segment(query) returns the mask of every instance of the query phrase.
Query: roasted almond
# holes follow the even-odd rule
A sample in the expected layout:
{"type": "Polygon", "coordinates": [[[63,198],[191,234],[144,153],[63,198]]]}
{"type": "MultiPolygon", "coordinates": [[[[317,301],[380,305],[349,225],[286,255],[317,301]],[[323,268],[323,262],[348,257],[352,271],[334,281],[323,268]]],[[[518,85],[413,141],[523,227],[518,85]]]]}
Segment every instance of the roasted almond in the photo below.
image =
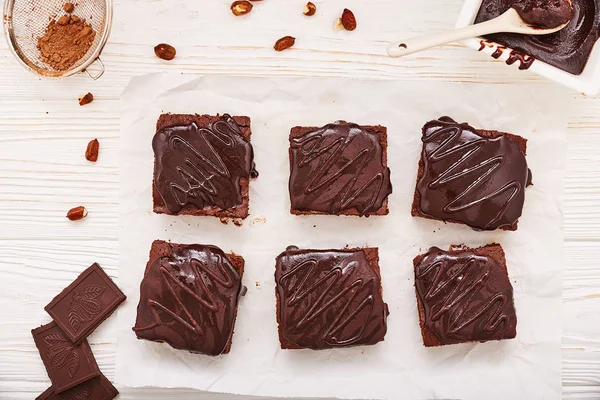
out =
{"type": "Polygon", "coordinates": [[[239,16],[247,14],[252,10],[253,6],[249,1],[245,0],[240,0],[242,1],[234,1],[231,5],[231,10],[234,15],[239,16]]]}
{"type": "Polygon", "coordinates": [[[314,3],[310,2],[307,2],[304,8],[303,14],[307,16],[311,16],[315,15],[316,11],[316,7],[314,3]]]}
{"type": "Polygon", "coordinates": [[[80,107],[81,106],[83,106],[93,102],[94,98],[94,96],[90,93],[89,92],[82,97],[78,99],[80,107]]]}
{"type": "Polygon", "coordinates": [[[356,29],[357,25],[357,23],[354,15],[352,11],[348,9],[344,9],[341,18],[341,22],[345,30],[352,31],[356,29]]]}
{"type": "Polygon", "coordinates": [[[156,56],[161,59],[169,61],[174,59],[176,55],[176,49],[172,46],[168,44],[164,43],[162,43],[155,46],[154,51],[156,56]]]}
{"type": "Polygon", "coordinates": [[[88,144],[86,149],[85,156],[87,160],[92,162],[96,162],[98,158],[99,148],[99,141],[96,139],[92,139],[88,144]]]}
{"type": "Polygon", "coordinates": [[[79,206],[69,210],[67,214],[67,218],[72,221],[80,220],[86,217],[88,213],[85,207],[81,206],[79,206]]]}
{"type": "Polygon", "coordinates": [[[276,41],[274,48],[277,51],[282,51],[287,49],[291,47],[295,44],[295,38],[290,36],[285,36],[276,41]]]}

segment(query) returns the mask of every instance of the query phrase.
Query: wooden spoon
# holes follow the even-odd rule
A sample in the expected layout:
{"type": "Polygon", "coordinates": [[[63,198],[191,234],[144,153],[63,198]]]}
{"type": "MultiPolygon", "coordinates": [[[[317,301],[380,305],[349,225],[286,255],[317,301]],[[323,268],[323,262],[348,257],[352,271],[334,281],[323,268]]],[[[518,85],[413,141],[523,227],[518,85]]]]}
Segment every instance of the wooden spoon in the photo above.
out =
{"type": "Polygon", "coordinates": [[[491,20],[470,26],[442,32],[425,35],[412,38],[402,41],[391,43],[388,48],[388,54],[392,57],[399,57],[451,42],[459,41],[465,39],[501,32],[534,35],[544,35],[553,33],[558,31],[565,27],[569,22],[567,22],[554,28],[544,29],[534,26],[524,21],[515,9],[511,8],[501,15],[491,20]]]}

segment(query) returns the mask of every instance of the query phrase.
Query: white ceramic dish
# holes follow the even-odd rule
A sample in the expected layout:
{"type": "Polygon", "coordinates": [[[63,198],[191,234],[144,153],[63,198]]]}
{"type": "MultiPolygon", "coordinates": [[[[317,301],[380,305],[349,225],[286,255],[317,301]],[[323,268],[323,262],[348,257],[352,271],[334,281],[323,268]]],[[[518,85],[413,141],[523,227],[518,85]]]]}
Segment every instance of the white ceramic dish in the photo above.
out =
{"type": "MultiPolygon", "coordinates": [[[[595,96],[600,90],[600,39],[595,45],[585,68],[583,72],[579,75],[573,75],[543,62],[539,60],[535,60],[528,70],[553,81],[573,89],[586,95],[595,96]]],[[[473,23],[483,0],[465,0],[465,2],[456,25],[458,27],[463,27],[473,24],[473,23]]],[[[479,50],[481,46],[481,39],[476,38],[463,41],[464,44],[475,50],[479,50]]],[[[480,51],[491,56],[499,45],[495,43],[490,43],[480,51]]],[[[509,58],[510,51],[503,51],[498,60],[504,62],[509,58]]],[[[516,62],[509,67],[517,69],[520,63],[516,62]]]]}

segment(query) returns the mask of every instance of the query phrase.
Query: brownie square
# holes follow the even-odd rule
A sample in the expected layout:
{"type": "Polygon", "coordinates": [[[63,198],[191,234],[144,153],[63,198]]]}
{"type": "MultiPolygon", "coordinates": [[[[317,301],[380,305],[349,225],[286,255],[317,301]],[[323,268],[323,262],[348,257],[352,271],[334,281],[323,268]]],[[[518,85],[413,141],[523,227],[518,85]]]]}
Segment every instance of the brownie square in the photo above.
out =
{"type": "Polygon", "coordinates": [[[216,216],[222,218],[236,218],[245,219],[249,213],[249,179],[259,176],[254,167],[253,150],[250,141],[251,136],[250,117],[243,116],[183,114],[162,114],[157,121],[157,132],[153,140],[153,147],[155,155],[153,187],[153,212],[176,215],[216,216]]]}
{"type": "Polygon", "coordinates": [[[77,279],[68,286],[47,305],[45,309],[68,337],[70,341],[77,345],[93,332],[103,321],[107,319],[126,298],[122,292],[98,264],[94,264],[79,275],[77,279]]]}
{"type": "Polygon", "coordinates": [[[513,299],[513,289],[509,279],[504,252],[499,244],[494,243],[478,248],[469,248],[462,246],[452,246],[448,252],[433,246],[427,253],[417,256],[414,260],[416,297],[423,342],[427,347],[470,342],[481,342],[515,338],[517,319],[513,299]]]}
{"type": "Polygon", "coordinates": [[[390,179],[390,171],[387,165],[387,129],[382,126],[363,126],[338,120],[321,128],[315,127],[292,127],[289,139],[290,175],[289,186],[291,213],[298,215],[316,214],[337,215],[353,215],[364,216],[389,214],[388,197],[392,190],[390,179]]]}
{"type": "Polygon", "coordinates": [[[50,323],[32,330],[33,338],[52,384],[53,389],[55,393],[61,393],[82,383],[100,375],[100,371],[87,340],[84,340],[81,344],[77,346],[73,344],[55,322],[50,323]]]}
{"type": "Polygon", "coordinates": [[[378,248],[361,248],[338,250],[302,250],[291,246],[277,257],[275,273],[277,316],[280,345],[282,349],[311,349],[315,350],[362,345],[372,345],[384,340],[387,329],[388,306],[383,301],[378,252],[378,248]]]}
{"type": "Polygon", "coordinates": [[[447,222],[465,224],[477,230],[516,230],[519,218],[524,204],[525,188],[531,184],[531,172],[528,168],[526,158],[526,139],[512,134],[487,130],[478,130],[465,123],[460,124],[447,116],[424,124],[422,135],[423,148],[418,167],[417,180],[411,214],[415,216],[447,222]]]}
{"type": "Polygon", "coordinates": [[[138,305],[136,322],[133,329],[139,339],[167,343],[174,348],[213,356],[229,353],[237,314],[238,301],[245,289],[241,281],[244,269],[244,258],[234,254],[226,254],[216,246],[196,244],[185,245],[156,240],[151,246],[149,259],[143,279],[140,286],[140,300],[138,305]]]}
{"type": "Polygon", "coordinates": [[[52,387],[49,388],[35,399],[38,400],[111,400],[118,396],[119,392],[103,374],[93,378],[70,389],[60,393],[55,393],[52,387]]]}

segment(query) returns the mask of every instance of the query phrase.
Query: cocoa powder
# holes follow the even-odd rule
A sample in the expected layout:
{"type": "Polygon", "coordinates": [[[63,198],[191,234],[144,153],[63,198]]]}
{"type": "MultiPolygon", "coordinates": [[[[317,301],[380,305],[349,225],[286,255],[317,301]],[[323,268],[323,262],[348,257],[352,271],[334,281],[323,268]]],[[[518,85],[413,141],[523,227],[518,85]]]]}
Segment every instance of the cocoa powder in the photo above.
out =
{"type": "Polygon", "coordinates": [[[38,38],[38,43],[37,47],[40,52],[42,60],[51,67],[58,71],[63,71],[70,68],[86,54],[94,41],[96,33],[89,23],[75,15],[70,16],[65,15],[56,20],[52,20],[49,24],[44,35],[38,38]]]}

